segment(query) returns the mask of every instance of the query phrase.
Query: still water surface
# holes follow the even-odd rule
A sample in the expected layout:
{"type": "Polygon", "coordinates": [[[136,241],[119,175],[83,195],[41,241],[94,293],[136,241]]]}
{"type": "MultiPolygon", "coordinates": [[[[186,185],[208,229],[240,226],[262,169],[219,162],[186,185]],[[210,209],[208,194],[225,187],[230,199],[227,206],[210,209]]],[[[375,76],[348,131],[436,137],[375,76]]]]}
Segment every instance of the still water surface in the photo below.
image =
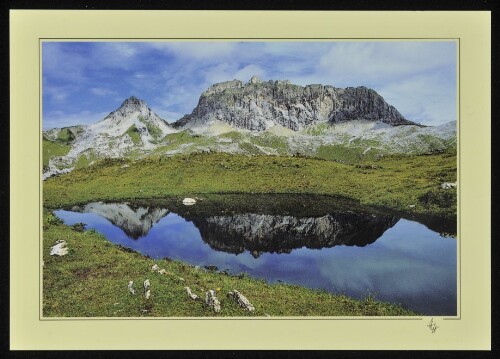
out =
{"type": "Polygon", "coordinates": [[[231,197],[206,199],[193,206],[183,206],[177,198],[153,203],[108,203],[98,202],[54,211],[66,224],[85,223],[87,229],[92,228],[105,235],[108,240],[154,258],[172,258],[199,266],[213,266],[233,274],[244,272],[272,283],[279,281],[361,298],[371,294],[379,300],[397,303],[426,315],[456,316],[457,295],[456,239],[453,235],[454,226],[434,220],[426,224],[371,210],[327,197],[296,196],[292,197],[273,196],[231,197]]]}

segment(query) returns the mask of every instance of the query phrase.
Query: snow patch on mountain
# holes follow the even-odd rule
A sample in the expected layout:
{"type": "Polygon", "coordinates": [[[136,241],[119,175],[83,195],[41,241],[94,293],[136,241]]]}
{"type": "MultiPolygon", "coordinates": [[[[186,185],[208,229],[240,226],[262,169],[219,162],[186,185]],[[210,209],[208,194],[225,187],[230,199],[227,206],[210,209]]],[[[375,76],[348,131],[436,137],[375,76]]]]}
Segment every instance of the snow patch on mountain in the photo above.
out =
{"type": "MultiPolygon", "coordinates": [[[[75,163],[81,156],[85,156],[89,159],[95,157],[120,158],[133,150],[144,151],[150,151],[157,147],[156,143],[166,135],[177,131],[170,126],[149,108],[144,101],[132,96],[126,100],[122,104],[116,111],[112,112],[100,122],[87,126],[78,126],[79,131],[72,142],[70,150],[66,156],[50,158],[48,166],[43,173],[43,180],[54,175],[68,172],[73,168],[75,163]]],[[[43,132],[47,139],[55,140],[61,129],[53,129],[43,132]]]]}

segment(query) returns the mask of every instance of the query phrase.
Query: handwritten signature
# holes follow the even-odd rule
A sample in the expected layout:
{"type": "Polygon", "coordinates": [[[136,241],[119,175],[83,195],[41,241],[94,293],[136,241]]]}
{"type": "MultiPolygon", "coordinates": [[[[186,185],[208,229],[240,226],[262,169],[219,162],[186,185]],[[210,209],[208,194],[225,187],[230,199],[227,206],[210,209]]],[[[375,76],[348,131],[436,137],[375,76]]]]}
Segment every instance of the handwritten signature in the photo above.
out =
{"type": "Polygon", "coordinates": [[[432,331],[430,332],[435,333],[436,331],[439,327],[436,323],[435,324],[432,317],[428,325],[426,326],[432,331]]]}

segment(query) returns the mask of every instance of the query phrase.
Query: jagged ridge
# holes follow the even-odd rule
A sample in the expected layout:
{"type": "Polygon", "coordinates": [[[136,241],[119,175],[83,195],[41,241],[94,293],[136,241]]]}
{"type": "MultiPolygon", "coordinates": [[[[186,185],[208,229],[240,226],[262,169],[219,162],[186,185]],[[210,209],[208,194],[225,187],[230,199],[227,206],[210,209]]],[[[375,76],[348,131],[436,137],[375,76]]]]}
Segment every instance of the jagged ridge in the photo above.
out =
{"type": "Polygon", "coordinates": [[[349,87],[345,89],[322,85],[308,85],[304,87],[292,84],[288,81],[271,81],[263,82],[255,76],[246,84],[238,80],[229,81],[213,85],[202,94],[196,107],[191,114],[186,115],[174,124],[175,128],[198,126],[205,126],[218,121],[226,122],[235,127],[256,131],[261,131],[277,125],[296,131],[301,129],[305,126],[319,122],[337,123],[355,120],[379,121],[391,125],[416,125],[416,123],[407,120],[392,106],[386,103],[384,99],[374,90],[363,87],[349,87]]]}

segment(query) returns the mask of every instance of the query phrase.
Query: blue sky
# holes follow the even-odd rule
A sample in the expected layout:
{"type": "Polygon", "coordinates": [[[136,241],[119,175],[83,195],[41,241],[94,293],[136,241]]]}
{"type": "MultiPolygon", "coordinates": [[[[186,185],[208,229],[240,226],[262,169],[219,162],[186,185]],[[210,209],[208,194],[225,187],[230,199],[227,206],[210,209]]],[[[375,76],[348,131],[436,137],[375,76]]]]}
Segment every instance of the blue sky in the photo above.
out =
{"type": "Polygon", "coordinates": [[[145,101],[153,111],[169,122],[173,122],[192,110],[196,106],[200,94],[213,83],[236,79],[247,82],[253,74],[265,80],[288,79],[297,84],[304,85],[318,83],[337,87],[362,86],[373,88],[402,113],[407,119],[428,125],[436,125],[456,120],[456,43],[452,41],[374,42],[185,42],[44,42],[42,48],[43,104],[43,129],[98,122],[115,109],[127,98],[133,95],[145,101]]]}

